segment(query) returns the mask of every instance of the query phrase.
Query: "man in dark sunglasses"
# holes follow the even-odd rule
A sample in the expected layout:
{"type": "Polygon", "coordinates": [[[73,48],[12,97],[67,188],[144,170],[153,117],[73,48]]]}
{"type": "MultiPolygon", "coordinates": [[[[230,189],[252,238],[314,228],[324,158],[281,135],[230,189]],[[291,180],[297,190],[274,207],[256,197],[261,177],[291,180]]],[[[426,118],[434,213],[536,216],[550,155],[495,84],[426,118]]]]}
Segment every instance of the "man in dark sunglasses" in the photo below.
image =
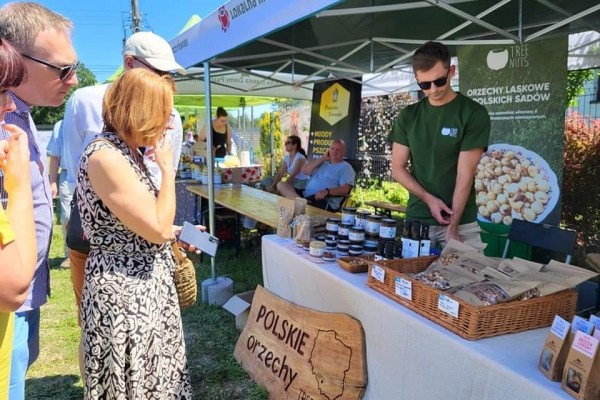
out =
{"type": "Polygon", "coordinates": [[[437,42],[427,42],[416,50],[411,63],[418,85],[426,97],[420,101],[407,107],[401,111],[388,137],[392,144],[392,176],[410,192],[406,218],[431,225],[429,234],[434,245],[443,246],[452,238],[482,248],[476,216],[478,211],[475,200],[474,177],[477,165],[489,141],[490,119],[487,110],[480,104],[453,90],[451,80],[455,74],[455,66],[451,65],[450,53],[445,45],[437,42]],[[407,167],[410,159],[410,172],[407,167]]]}
{"type": "MultiPolygon", "coordinates": [[[[6,114],[5,121],[18,126],[27,133],[29,144],[31,181],[36,229],[37,249],[28,249],[38,255],[34,278],[29,288],[25,302],[15,314],[13,349],[11,363],[10,391],[8,398],[18,400],[25,398],[25,378],[28,367],[37,359],[39,352],[39,337],[40,309],[47,301],[50,290],[48,259],[53,222],[52,202],[48,172],[45,166],[47,157],[41,146],[35,125],[30,115],[30,106],[46,106],[57,107],[62,105],[69,90],[78,83],[75,71],[77,67],[77,55],[71,41],[70,34],[72,27],[71,21],[39,4],[30,2],[5,3],[0,9],[0,39],[9,41],[23,56],[23,62],[28,76],[18,87],[12,88],[9,92],[16,106],[16,110],[6,114]]],[[[5,202],[7,198],[2,174],[0,174],[0,199],[5,202]]],[[[0,129],[0,139],[6,139],[7,133],[0,129]]]]}

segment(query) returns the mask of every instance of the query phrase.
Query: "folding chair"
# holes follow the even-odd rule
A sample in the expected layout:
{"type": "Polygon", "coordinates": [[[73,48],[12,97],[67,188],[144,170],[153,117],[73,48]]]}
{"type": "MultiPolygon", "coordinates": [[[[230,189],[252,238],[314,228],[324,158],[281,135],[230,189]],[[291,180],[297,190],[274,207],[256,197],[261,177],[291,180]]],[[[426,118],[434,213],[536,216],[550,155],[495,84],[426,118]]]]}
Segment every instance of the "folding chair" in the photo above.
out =
{"type": "MultiPolygon", "coordinates": [[[[328,196],[326,205],[324,210],[334,211],[338,211],[345,207],[347,202],[351,195],[353,187],[352,187],[347,195],[341,196],[328,196]],[[332,199],[341,199],[339,203],[339,207],[334,209],[330,203],[333,203],[332,199]]],[[[365,160],[357,159],[345,159],[344,161],[348,162],[352,167],[355,172],[356,176],[362,171],[362,166],[365,160]]]]}
{"type": "MultiPolygon", "coordinates": [[[[523,243],[536,247],[557,252],[566,255],[565,263],[570,264],[572,254],[575,248],[576,240],[576,231],[568,230],[545,224],[538,224],[514,219],[511,226],[503,253],[503,259],[507,256],[511,240],[517,241],[523,243]]],[[[587,281],[577,286],[577,290],[579,294],[577,309],[577,314],[582,314],[600,307],[600,293],[597,282],[587,281]]]]}
{"type": "Polygon", "coordinates": [[[572,254],[574,250],[576,241],[576,231],[567,230],[545,224],[538,224],[516,219],[513,219],[502,257],[506,258],[509,248],[511,239],[516,241],[547,250],[555,251],[565,255],[567,264],[570,264],[572,254]]]}

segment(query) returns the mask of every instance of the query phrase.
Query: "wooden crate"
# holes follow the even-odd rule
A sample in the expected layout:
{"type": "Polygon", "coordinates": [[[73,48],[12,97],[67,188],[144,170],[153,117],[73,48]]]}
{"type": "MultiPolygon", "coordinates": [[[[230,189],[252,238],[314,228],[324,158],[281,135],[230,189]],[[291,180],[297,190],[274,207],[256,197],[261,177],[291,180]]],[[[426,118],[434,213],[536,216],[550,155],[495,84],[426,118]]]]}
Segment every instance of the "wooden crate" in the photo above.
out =
{"type": "Polygon", "coordinates": [[[469,340],[473,340],[505,334],[519,332],[551,325],[556,314],[570,321],[576,312],[577,294],[574,290],[567,290],[551,295],[529,300],[508,302],[484,307],[476,307],[460,299],[417,281],[407,274],[422,273],[437,257],[431,256],[417,258],[381,261],[369,263],[368,276],[368,286],[462,337],[469,340]],[[458,317],[451,315],[437,307],[441,295],[458,302],[458,317]],[[411,290],[411,300],[405,299],[396,293],[396,278],[410,282],[411,290]],[[373,276],[374,267],[377,272],[384,271],[383,283],[373,276]]]}

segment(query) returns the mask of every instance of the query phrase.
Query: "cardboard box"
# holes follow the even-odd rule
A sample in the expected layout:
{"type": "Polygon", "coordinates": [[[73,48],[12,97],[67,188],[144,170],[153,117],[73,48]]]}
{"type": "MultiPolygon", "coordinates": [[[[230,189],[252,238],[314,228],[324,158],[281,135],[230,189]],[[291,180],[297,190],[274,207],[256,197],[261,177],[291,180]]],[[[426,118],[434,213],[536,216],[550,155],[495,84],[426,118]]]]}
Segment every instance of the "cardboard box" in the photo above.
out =
{"type": "Polygon", "coordinates": [[[237,294],[230,298],[222,307],[231,313],[235,316],[236,329],[243,330],[248,318],[255,291],[254,290],[246,292],[237,294]]]}

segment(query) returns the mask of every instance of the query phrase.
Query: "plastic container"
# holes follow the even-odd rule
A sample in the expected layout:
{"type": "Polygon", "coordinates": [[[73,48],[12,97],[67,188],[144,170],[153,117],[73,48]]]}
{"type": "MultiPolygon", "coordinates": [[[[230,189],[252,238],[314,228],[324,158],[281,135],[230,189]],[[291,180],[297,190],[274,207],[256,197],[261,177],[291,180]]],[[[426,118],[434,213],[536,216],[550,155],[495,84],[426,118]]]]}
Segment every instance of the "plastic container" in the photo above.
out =
{"type": "Polygon", "coordinates": [[[382,217],[377,215],[372,215],[368,216],[366,221],[365,232],[368,234],[375,235],[379,236],[379,233],[382,217]]]}
{"type": "Polygon", "coordinates": [[[355,224],[356,208],[351,207],[347,207],[342,209],[342,215],[341,220],[342,224],[346,224],[352,226],[355,224]]]}

